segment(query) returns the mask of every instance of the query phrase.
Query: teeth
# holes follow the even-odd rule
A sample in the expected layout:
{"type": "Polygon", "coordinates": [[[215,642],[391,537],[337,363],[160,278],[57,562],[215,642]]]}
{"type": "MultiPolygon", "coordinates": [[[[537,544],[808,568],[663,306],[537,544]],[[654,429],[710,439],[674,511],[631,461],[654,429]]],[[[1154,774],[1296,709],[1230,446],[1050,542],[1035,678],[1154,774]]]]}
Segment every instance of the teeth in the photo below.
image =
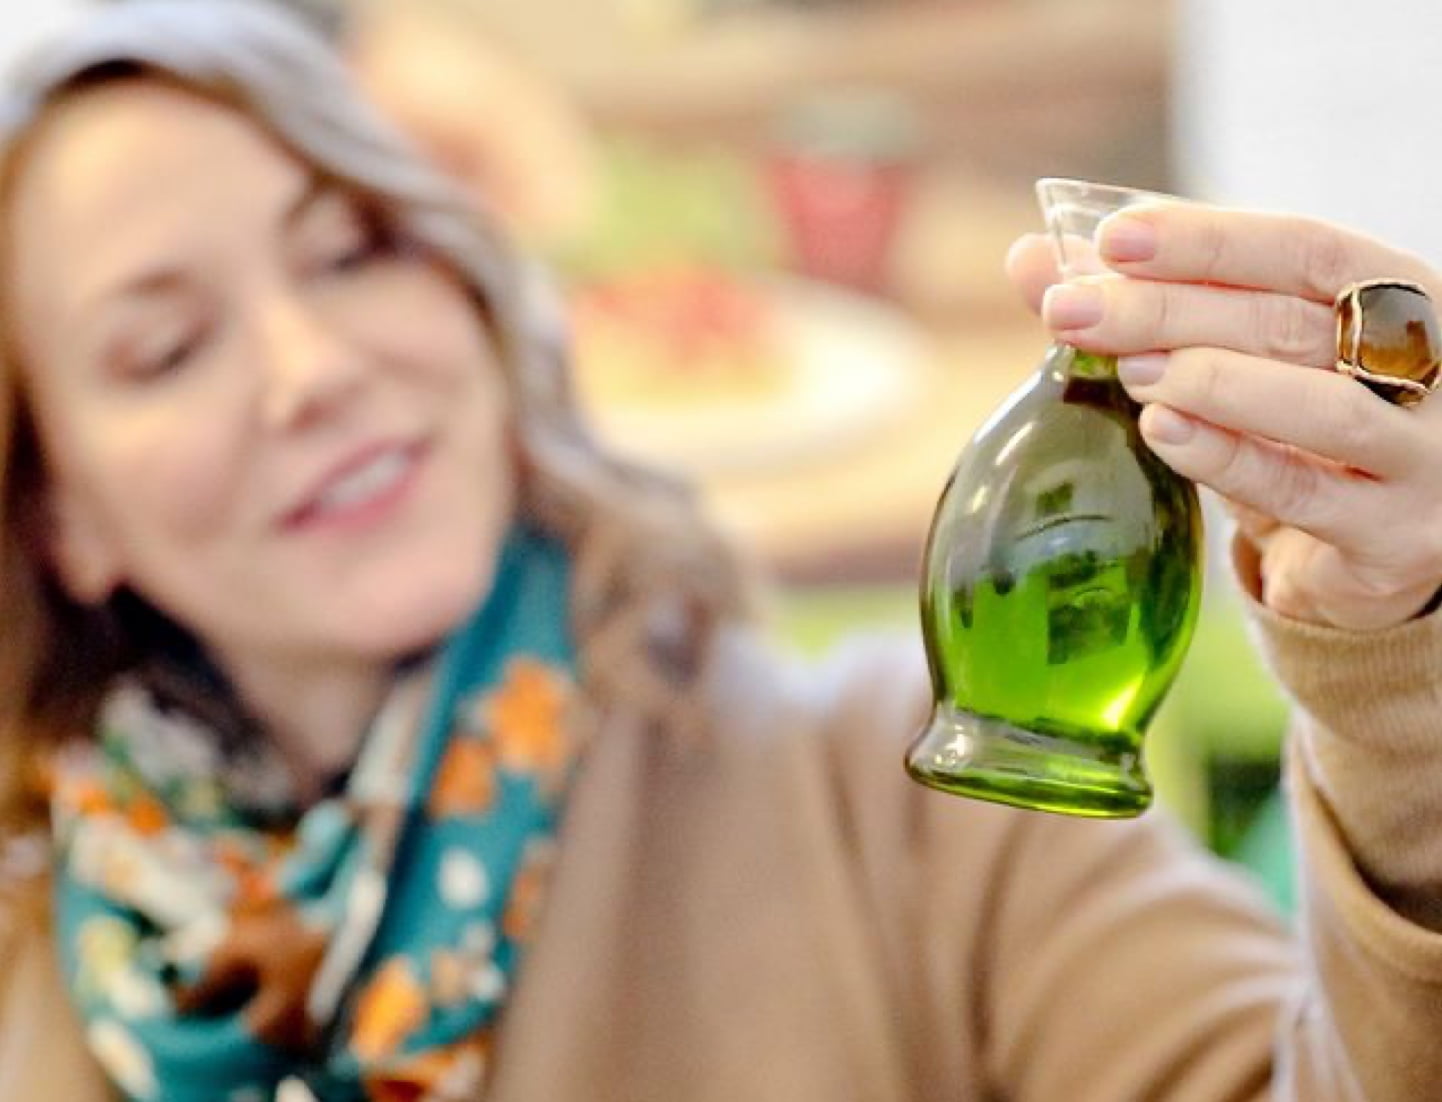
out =
{"type": "Polygon", "coordinates": [[[351,507],[388,490],[403,477],[409,466],[409,458],[401,451],[391,451],[377,458],[338,482],[317,499],[316,508],[328,511],[351,507]]]}

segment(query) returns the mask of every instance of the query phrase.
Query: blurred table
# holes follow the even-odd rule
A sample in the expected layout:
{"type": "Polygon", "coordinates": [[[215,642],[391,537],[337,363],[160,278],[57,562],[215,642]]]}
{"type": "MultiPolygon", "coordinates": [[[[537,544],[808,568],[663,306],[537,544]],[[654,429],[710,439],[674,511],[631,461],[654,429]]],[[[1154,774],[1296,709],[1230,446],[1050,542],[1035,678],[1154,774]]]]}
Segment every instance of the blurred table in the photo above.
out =
{"type": "Polygon", "coordinates": [[[906,409],[847,445],[813,461],[715,475],[701,481],[714,516],[786,581],[812,583],[913,579],[932,509],[960,451],[972,433],[1018,383],[1036,368],[1047,340],[1038,324],[926,335],[927,358],[914,366],[921,381],[906,409]]]}
{"type": "MultiPolygon", "coordinates": [[[[778,121],[799,101],[829,90],[883,89],[903,101],[917,121],[914,192],[897,241],[890,304],[917,324],[929,349],[909,408],[814,458],[701,473],[701,485],[715,517],[785,580],[810,584],[912,578],[934,504],[960,450],[983,419],[1038,363],[1047,339],[1021,308],[1000,270],[1012,234],[1038,225],[1029,184],[1038,175],[1083,175],[1165,187],[1165,127],[1172,7],[1168,0],[986,0],[858,5],[809,10],[750,3],[725,16],[639,23],[636,14],[697,9],[663,0],[596,5],[566,0],[465,0],[492,32],[562,90],[597,131],[730,152],[763,165],[776,147],[778,121]]],[[[642,222],[665,222],[648,203],[642,222]]]]}

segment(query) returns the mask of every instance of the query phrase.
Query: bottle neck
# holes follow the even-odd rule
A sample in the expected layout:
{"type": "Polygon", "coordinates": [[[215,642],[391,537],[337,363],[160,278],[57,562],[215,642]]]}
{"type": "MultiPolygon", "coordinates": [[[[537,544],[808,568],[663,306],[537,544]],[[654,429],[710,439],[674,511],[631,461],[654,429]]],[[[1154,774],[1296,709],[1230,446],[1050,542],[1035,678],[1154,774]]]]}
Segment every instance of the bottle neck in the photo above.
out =
{"type": "Polygon", "coordinates": [[[1117,364],[1116,357],[1088,352],[1066,345],[1061,345],[1066,353],[1062,365],[1064,374],[1070,378],[1100,380],[1115,380],[1117,376],[1116,368],[1117,364]]]}
{"type": "Polygon", "coordinates": [[[1061,342],[1052,344],[1047,367],[1054,393],[1067,403],[1109,409],[1133,422],[1140,409],[1123,387],[1117,373],[1117,361],[1115,356],[1087,352],[1061,342]]]}

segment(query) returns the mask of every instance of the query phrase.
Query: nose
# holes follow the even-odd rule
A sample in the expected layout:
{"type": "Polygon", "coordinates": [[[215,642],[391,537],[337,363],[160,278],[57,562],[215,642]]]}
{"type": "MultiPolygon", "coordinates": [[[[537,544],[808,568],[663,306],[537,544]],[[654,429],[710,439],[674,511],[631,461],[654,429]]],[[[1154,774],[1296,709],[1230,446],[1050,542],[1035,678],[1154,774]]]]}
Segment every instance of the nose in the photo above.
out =
{"type": "Polygon", "coordinates": [[[263,415],[267,426],[277,429],[300,427],[328,415],[348,400],[360,377],[358,354],[315,307],[294,291],[284,290],[268,295],[259,309],[260,355],[264,380],[263,415]]]}

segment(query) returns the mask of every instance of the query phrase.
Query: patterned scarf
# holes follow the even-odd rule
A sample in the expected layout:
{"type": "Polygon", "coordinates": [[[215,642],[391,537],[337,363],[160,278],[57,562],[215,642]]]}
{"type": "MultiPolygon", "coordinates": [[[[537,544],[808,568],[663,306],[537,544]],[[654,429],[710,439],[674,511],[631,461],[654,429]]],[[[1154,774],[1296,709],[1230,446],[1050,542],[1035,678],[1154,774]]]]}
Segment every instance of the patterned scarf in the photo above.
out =
{"type": "Polygon", "coordinates": [[[432,659],[402,675],[363,740],[355,765],[338,794],[300,810],[277,760],[265,753],[227,754],[216,733],[161,705],[137,684],[122,685],[108,698],[95,744],[67,749],[54,763],[53,804],[57,836],[57,924],[63,964],[93,1052],[120,1089],[137,1102],[268,1102],[310,1097],[326,1102],[476,1099],[483,1086],[491,1036],[537,913],[564,791],[576,757],[566,721],[574,665],[567,613],[568,563],[563,551],[531,532],[517,531],[503,549],[492,594],[432,659]]]}

